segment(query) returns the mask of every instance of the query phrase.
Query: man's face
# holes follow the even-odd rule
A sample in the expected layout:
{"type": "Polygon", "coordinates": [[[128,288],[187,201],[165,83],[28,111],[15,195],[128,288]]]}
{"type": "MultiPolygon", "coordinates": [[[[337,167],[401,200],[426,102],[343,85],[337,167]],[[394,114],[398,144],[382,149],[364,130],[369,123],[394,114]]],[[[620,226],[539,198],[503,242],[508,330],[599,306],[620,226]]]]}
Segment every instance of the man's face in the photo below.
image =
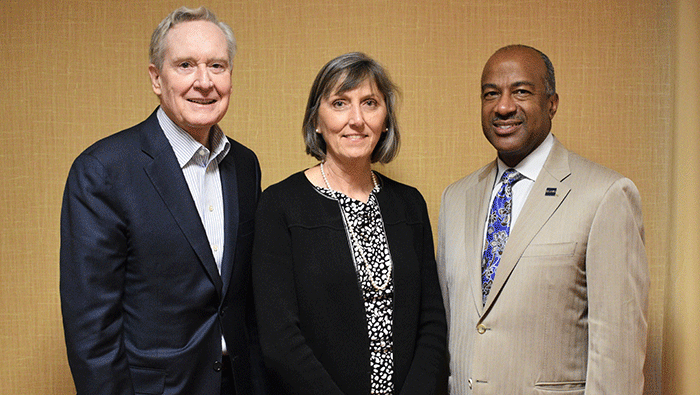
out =
{"type": "Polygon", "coordinates": [[[220,121],[227,111],[231,89],[231,66],[229,62],[225,36],[218,26],[208,21],[192,21],[180,23],[171,28],[165,38],[164,62],[160,71],[153,63],[149,67],[153,90],[160,99],[161,106],[169,118],[199,141],[205,144],[200,138],[206,138],[211,127],[220,121]]]}
{"type": "Polygon", "coordinates": [[[547,136],[551,128],[551,121],[556,112],[558,104],[558,95],[547,96],[545,84],[546,67],[540,55],[531,49],[516,47],[496,52],[484,66],[481,82],[482,118],[482,127],[485,136],[498,152],[501,159],[509,166],[513,167],[539,146],[547,136]]]}

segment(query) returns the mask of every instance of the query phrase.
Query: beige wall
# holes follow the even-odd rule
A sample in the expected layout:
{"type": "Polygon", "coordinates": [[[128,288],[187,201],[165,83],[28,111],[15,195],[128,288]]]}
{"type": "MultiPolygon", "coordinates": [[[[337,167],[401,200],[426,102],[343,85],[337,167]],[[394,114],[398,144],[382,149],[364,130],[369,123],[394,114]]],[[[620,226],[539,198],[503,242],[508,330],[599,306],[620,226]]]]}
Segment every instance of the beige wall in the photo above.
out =
{"type": "MultiPolygon", "coordinates": [[[[211,0],[206,4],[234,28],[240,47],[235,61],[232,106],[221,125],[228,134],[255,150],[261,159],[264,187],[314,163],[303,151],[300,129],[306,97],[316,71],[333,56],[361,49],[385,64],[404,93],[399,118],[405,136],[398,160],[377,169],[424,192],[435,228],[441,192],[448,184],[492,159],[495,153],[480,133],[478,86],[482,65],[493,51],[504,44],[523,43],[538,47],[550,56],[556,68],[561,102],[554,124],[555,134],[570,148],[635,180],[642,194],[652,279],[646,393],[696,394],[700,385],[690,377],[697,376],[700,351],[692,334],[699,322],[683,320],[699,301],[697,264],[698,202],[687,216],[687,202],[672,198],[686,189],[700,190],[697,166],[690,172],[679,165],[698,161],[698,88],[678,89],[697,66],[697,20],[687,15],[697,0],[633,0],[551,1],[544,8],[540,0],[335,1],[211,0]],[[675,56],[695,52],[695,60],[674,63],[675,56]],[[693,229],[691,237],[678,229],[693,229]],[[695,186],[686,184],[688,173],[695,186]]],[[[0,233],[0,394],[68,394],[74,391],[65,357],[58,292],[59,212],[63,185],[71,161],[93,141],[143,120],[157,105],[147,79],[147,47],[151,31],[164,16],[182,3],[171,1],[4,0],[0,22],[0,58],[5,68],[0,78],[4,90],[0,98],[3,120],[0,130],[0,233]]]]}
{"type": "Polygon", "coordinates": [[[700,322],[700,222],[700,66],[700,3],[696,0],[679,0],[674,3],[673,14],[674,28],[672,32],[673,53],[672,74],[674,107],[673,112],[673,165],[671,175],[671,204],[669,254],[670,260],[667,272],[663,349],[664,365],[663,394],[700,394],[700,337],[698,330],[700,322]]]}

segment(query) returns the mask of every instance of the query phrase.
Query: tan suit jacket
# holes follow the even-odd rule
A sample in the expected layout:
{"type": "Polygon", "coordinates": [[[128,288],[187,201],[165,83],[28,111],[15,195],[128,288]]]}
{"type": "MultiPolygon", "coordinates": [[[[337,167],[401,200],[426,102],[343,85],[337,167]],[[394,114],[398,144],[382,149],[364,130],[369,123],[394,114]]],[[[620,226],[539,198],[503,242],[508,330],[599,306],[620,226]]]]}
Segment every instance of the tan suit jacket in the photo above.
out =
{"type": "Polygon", "coordinates": [[[484,228],[497,169],[496,161],[449,186],[443,194],[439,220],[438,269],[447,313],[451,376],[449,385],[453,394],[547,394],[565,390],[567,394],[642,394],[647,325],[646,314],[649,281],[639,193],[632,181],[613,171],[591,162],[567,150],[556,140],[510,234],[486,304],[482,305],[480,270],[484,228]]]}

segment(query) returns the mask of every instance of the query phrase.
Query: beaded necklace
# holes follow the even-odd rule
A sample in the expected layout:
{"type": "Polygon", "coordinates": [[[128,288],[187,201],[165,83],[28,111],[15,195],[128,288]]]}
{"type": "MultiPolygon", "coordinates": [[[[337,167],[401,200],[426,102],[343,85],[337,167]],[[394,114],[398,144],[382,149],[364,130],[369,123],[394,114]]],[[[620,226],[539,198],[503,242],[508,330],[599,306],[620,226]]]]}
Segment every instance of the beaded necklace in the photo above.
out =
{"type": "MultiPolygon", "coordinates": [[[[350,233],[352,243],[355,249],[358,251],[363,262],[369,278],[372,285],[376,290],[381,291],[385,290],[390,282],[392,269],[392,264],[390,261],[386,278],[380,286],[375,282],[373,273],[371,269],[363,247],[359,242],[356,234],[351,222],[346,218],[345,222],[348,233],[350,233]]],[[[322,176],[327,188],[336,195],[337,200],[340,205],[340,200],[337,196],[340,193],[331,188],[324,170],[323,161],[320,165],[320,169],[322,176]]],[[[370,171],[373,183],[375,189],[379,186],[374,172],[370,171]]],[[[345,213],[341,206],[341,212],[345,218],[345,213]]]]}

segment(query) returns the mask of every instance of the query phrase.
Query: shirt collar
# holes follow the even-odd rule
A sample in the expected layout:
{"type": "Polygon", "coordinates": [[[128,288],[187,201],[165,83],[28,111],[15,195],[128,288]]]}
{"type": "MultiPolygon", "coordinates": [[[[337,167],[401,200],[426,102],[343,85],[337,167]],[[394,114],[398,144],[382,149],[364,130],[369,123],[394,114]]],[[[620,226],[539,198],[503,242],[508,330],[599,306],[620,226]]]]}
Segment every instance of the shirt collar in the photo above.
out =
{"type": "Polygon", "coordinates": [[[157,111],[157,116],[160,126],[171,145],[181,168],[184,168],[190,161],[206,166],[212,158],[217,160],[219,164],[230,150],[230,143],[218,125],[214,125],[210,132],[210,141],[214,151],[210,153],[208,149],[198,142],[192,136],[170,119],[160,106],[157,111]],[[203,163],[199,162],[203,159],[203,163]]]}
{"type": "MultiPolygon", "coordinates": [[[[550,132],[542,143],[519,163],[513,168],[516,170],[528,179],[534,182],[539,174],[554,144],[554,140],[553,136],[550,132]]],[[[507,166],[500,158],[497,158],[498,168],[498,172],[496,180],[499,180],[504,172],[511,167],[507,166]]]]}

